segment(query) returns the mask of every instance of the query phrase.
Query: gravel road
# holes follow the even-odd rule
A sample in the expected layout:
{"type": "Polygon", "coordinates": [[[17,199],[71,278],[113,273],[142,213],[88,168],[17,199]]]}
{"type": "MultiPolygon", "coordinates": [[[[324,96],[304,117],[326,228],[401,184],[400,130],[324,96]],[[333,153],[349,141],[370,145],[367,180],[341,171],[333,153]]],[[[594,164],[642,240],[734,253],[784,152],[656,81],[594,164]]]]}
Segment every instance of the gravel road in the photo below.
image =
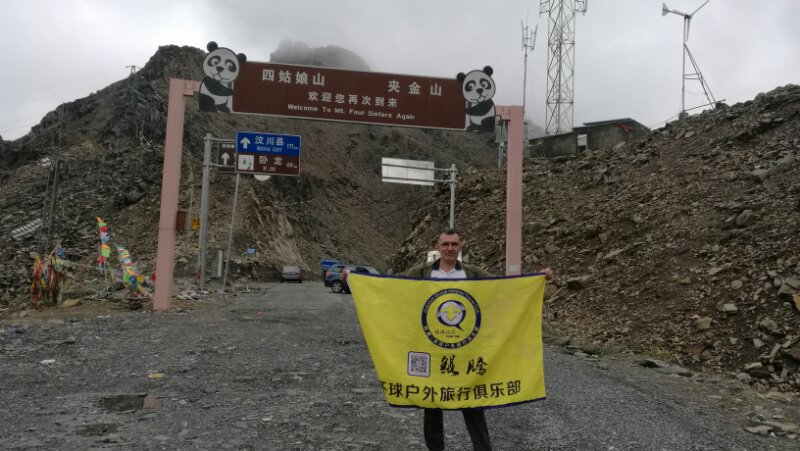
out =
{"type": "MultiPolygon", "coordinates": [[[[37,311],[23,319],[0,323],[0,448],[76,450],[105,449],[166,450],[190,449],[325,450],[424,450],[420,410],[387,407],[375,377],[350,296],[334,294],[317,282],[298,284],[269,284],[247,293],[208,296],[167,313],[80,310],[88,305],[44,315],[37,311]]],[[[796,407],[760,398],[736,381],[669,376],[635,365],[629,356],[595,358],[576,356],[559,347],[545,347],[546,401],[486,412],[495,450],[797,450],[798,442],[785,437],[763,437],[744,432],[748,412],[758,407],[785,421],[797,414],[796,407]]],[[[472,449],[459,412],[446,412],[445,427],[448,450],[472,449]]]]}

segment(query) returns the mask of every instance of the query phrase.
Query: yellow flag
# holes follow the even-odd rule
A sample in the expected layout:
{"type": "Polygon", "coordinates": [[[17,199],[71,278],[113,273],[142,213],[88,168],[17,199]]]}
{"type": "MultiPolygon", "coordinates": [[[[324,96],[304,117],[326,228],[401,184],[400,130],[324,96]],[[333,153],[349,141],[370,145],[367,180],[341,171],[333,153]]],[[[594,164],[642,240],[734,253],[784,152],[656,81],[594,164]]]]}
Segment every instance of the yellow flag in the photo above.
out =
{"type": "Polygon", "coordinates": [[[350,274],[348,278],[364,336],[387,401],[391,405],[446,409],[457,409],[511,405],[545,398],[541,328],[541,314],[545,280],[543,275],[536,275],[474,280],[423,280],[350,274]]]}

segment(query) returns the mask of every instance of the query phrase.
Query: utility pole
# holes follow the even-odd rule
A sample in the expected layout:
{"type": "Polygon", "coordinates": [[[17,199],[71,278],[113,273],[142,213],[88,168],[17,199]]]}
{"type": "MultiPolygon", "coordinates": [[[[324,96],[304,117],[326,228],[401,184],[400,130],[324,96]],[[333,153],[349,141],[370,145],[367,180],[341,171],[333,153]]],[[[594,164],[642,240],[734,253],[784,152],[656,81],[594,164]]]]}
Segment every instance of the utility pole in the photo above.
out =
{"type": "MultiPolygon", "coordinates": [[[[214,138],[211,133],[206,133],[204,140],[203,176],[202,181],[199,220],[200,224],[199,233],[199,244],[198,261],[199,283],[200,289],[204,289],[206,285],[206,270],[208,255],[207,245],[209,225],[208,217],[209,213],[209,205],[211,168],[217,168],[217,173],[223,172],[227,174],[233,174],[234,170],[233,166],[227,166],[228,157],[223,158],[219,158],[218,153],[230,151],[234,156],[235,141],[230,139],[214,138]],[[223,165],[212,162],[212,158],[218,158],[214,161],[222,161],[223,165]]],[[[222,277],[222,268],[221,264],[217,270],[217,274],[222,277]]],[[[237,178],[237,185],[235,198],[238,194],[238,175],[237,178]]],[[[234,216],[236,207],[234,202],[234,216]]],[[[222,282],[225,284],[226,280],[222,282]]]]}
{"type": "Polygon", "coordinates": [[[203,172],[201,195],[200,218],[200,233],[199,266],[199,289],[205,289],[205,281],[207,254],[208,212],[210,175],[211,157],[211,145],[212,137],[211,133],[207,133],[204,139],[204,149],[203,172]]]}
{"type": "Polygon", "coordinates": [[[42,213],[42,228],[39,247],[42,255],[47,255],[50,249],[52,238],[55,217],[57,210],[60,172],[65,164],[65,161],[61,159],[61,152],[59,151],[55,159],[48,162],[48,176],[45,189],[45,198],[42,213]]]}
{"type": "Polygon", "coordinates": [[[449,182],[450,186],[450,205],[449,226],[450,230],[454,228],[454,221],[455,199],[455,193],[457,182],[456,176],[458,171],[455,164],[451,164],[451,166],[449,170],[450,176],[449,182]]]}
{"type": "MultiPolygon", "coordinates": [[[[134,76],[139,68],[138,66],[133,65],[124,66],[130,69],[126,84],[126,104],[124,113],[124,117],[131,119],[136,119],[136,112],[145,105],[144,97],[134,86],[134,76]]],[[[132,136],[139,139],[141,144],[143,137],[142,132],[138,131],[142,121],[136,122],[134,121],[133,125],[132,136]]]]}
{"type": "Polygon", "coordinates": [[[506,153],[507,129],[505,121],[500,120],[496,122],[495,131],[495,141],[498,145],[498,169],[502,168],[504,160],[506,153]]]}
{"type": "Polygon", "coordinates": [[[226,287],[227,279],[228,272],[231,255],[231,250],[233,238],[235,223],[240,178],[240,174],[236,173],[236,178],[232,212],[230,229],[228,238],[227,249],[227,253],[225,266],[223,278],[223,282],[222,291],[224,292],[226,287]]]}

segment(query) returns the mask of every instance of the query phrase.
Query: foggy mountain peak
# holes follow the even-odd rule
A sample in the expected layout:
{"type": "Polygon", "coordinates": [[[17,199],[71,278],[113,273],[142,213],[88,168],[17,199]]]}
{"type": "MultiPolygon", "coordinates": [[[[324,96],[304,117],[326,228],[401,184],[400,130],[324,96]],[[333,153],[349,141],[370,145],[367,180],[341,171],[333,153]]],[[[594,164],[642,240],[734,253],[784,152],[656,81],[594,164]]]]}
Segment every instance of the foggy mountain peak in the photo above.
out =
{"type": "Polygon", "coordinates": [[[275,63],[292,64],[313,66],[360,71],[370,71],[369,67],[363,59],[352,51],[334,45],[312,48],[303,42],[286,39],[279,44],[278,49],[270,54],[270,62],[275,63]]]}

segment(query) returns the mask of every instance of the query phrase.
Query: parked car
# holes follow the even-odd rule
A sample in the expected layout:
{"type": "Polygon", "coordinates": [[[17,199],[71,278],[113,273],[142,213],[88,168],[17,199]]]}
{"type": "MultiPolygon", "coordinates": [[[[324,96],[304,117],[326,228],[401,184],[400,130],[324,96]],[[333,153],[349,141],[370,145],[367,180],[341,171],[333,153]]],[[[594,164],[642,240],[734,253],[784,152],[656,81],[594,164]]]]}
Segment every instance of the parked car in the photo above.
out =
{"type": "Polygon", "coordinates": [[[326,273],[324,283],[326,287],[330,287],[333,293],[349,293],[350,291],[346,281],[348,273],[379,274],[379,271],[373,267],[365,265],[351,264],[334,264],[326,273]]]}
{"type": "Polygon", "coordinates": [[[291,265],[286,265],[282,267],[280,275],[280,282],[293,281],[300,283],[302,283],[302,273],[301,269],[297,266],[291,265]]]}
{"type": "Polygon", "coordinates": [[[322,271],[322,275],[324,281],[327,272],[333,265],[341,263],[339,260],[335,259],[321,259],[320,264],[320,268],[322,271]]]}

